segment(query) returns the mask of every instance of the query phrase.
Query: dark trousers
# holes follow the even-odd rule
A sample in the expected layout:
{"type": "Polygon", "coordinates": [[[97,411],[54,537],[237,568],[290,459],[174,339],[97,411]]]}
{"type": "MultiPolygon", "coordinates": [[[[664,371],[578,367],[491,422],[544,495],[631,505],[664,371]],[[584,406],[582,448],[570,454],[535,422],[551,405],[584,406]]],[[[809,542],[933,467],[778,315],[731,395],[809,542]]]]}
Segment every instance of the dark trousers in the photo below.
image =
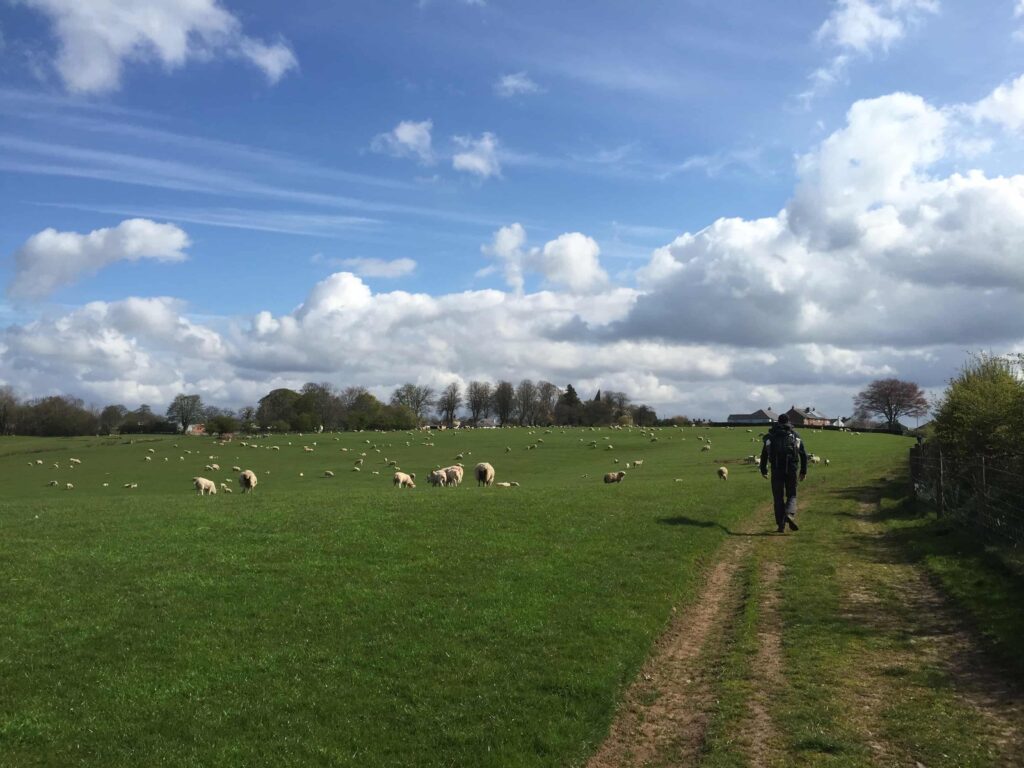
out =
{"type": "Polygon", "coordinates": [[[778,527],[784,526],[787,517],[795,518],[797,511],[797,473],[794,467],[793,469],[784,471],[771,471],[771,484],[774,502],[774,508],[776,523],[778,527]]]}

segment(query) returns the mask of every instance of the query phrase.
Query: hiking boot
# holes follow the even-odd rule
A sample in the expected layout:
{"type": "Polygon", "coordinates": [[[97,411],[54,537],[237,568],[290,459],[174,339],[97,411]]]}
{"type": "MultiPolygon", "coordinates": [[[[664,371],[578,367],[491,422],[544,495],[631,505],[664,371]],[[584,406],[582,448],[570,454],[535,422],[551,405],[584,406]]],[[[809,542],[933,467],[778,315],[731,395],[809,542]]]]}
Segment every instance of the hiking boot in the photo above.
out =
{"type": "Polygon", "coordinates": [[[785,533],[785,525],[779,525],[777,529],[777,533],[785,533]]]}
{"type": "Polygon", "coordinates": [[[795,521],[792,517],[786,517],[786,521],[792,531],[798,531],[799,528],[795,521]]]}

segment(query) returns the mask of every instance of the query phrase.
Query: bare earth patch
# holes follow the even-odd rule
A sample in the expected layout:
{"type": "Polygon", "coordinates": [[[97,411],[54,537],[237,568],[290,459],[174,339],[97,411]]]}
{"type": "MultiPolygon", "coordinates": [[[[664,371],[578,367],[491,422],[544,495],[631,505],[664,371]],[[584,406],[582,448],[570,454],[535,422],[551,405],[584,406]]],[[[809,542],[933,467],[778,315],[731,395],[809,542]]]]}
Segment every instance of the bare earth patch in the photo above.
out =
{"type": "Polygon", "coordinates": [[[756,690],[748,701],[749,719],[743,726],[742,740],[748,745],[747,753],[750,765],[758,768],[771,764],[776,751],[774,741],[777,725],[772,718],[769,707],[774,693],[778,692],[784,684],[778,588],[783,570],[781,563],[769,560],[762,563],[760,578],[761,589],[760,598],[758,637],[758,650],[755,658],[753,671],[756,690]]]}
{"type": "Polygon", "coordinates": [[[627,691],[607,738],[587,764],[588,768],[622,768],[653,765],[666,766],[695,765],[702,746],[713,702],[710,683],[702,672],[701,655],[721,631],[733,605],[738,599],[735,576],[740,563],[750,548],[749,540],[724,545],[722,556],[709,573],[699,597],[691,606],[678,611],[669,628],[660,639],[637,679],[627,691]]]}

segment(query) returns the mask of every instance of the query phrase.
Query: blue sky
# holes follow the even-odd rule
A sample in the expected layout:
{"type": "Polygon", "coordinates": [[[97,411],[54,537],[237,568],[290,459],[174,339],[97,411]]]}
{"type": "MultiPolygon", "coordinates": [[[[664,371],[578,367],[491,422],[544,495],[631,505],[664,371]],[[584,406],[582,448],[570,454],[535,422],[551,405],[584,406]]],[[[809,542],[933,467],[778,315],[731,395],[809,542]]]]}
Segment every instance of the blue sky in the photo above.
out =
{"type": "Polygon", "coordinates": [[[814,405],[837,415],[849,413],[851,394],[878,376],[908,377],[938,391],[970,349],[1019,350],[1024,206],[1018,206],[1024,97],[1024,17],[1016,1],[858,0],[774,3],[697,1],[557,3],[447,0],[353,3],[105,0],[85,11],[78,0],[0,0],[0,278],[7,288],[0,305],[0,379],[27,397],[66,391],[92,402],[165,403],[179,391],[200,391],[222,405],[245,405],[273,387],[312,380],[367,385],[382,396],[400,383],[528,377],[626,391],[660,411],[715,417],[763,406],[814,405]]]}

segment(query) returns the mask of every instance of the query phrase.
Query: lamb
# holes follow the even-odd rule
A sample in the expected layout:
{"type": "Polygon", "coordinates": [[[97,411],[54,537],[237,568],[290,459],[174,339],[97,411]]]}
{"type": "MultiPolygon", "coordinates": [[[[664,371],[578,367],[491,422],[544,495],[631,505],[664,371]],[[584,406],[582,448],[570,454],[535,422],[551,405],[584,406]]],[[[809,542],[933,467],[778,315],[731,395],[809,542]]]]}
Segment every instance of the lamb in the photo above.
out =
{"type": "Polygon", "coordinates": [[[435,487],[442,487],[446,485],[447,481],[447,473],[442,469],[438,469],[431,472],[428,476],[428,483],[435,487]]]}
{"type": "Polygon", "coordinates": [[[710,444],[706,444],[701,448],[701,452],[710,452],[711,448],[710,444]]]}
{"type": "Polygon", "coordinates": [[[448,486],[457,487],[461,484],[463,477],[463,468],[459,465],[454,465],[444,469],[446,476],[448,486]]]}
{"type": "Polygon", "coordinates": [[[222,482],[220,486],[222,491],[227,494],[231,494],[233,493],[232,489],[222,482]]]}
{"type": "Polygon", "coordinates": [[[807,457],[810,463],[817,464],[821,462],[821,457],[811,454],[807,457]]]}
{"type": "Polygon", "coordinates": [[[194,488],[198,491],[198,495],[216,495],[217,491],[216,484],[211,480],[201,477],[194,477],[193,480],[194,488]]]}
{"type": "Polygon", "coordinates": [[[232,471],[240,473],[242,470],[240,466],[232,466],[232,471]]]}
{"type": "Polygon", "coordinates": [[[496,482],[498,483],[493,484],[498,487],[504,487],[508,488],[512,486],[510,482],[496,482]]]}
{"type": "Polygon", "coordinates": [[[220,468],[219,464],[213,463],[215,464],[211,464],[211,469],[215,471],[220,471],[220,468]]]}
{"type": "Polygon", "coordinates": [[[252,470],[246,469],[239,476],[239,483],[242,489],[242,494],[251,493],[257,484],[257,478],[255,474],[252,470]]]}
{"type": "Polygon", "coordinates": [[[53,480],[49,481],[48,486],[53,487],[58,487],[60,483],[56,480],[53,480]]]}
{"type": "Polygon", "coordinates": [[[624,478],[626,474],[624,471],[617,471],[619,472],[607,473],[604,475],[603,482],[606,484],[617,483],[621,483],[624,478]]]}
{"type": "Polygon", "coordinates": [[[393,476],[393,484],[400,488],[415,488],[414,475],[407,474],[403,472],[395,472],[393,476]]]}
{"type": "Polygon", "coordinates": [[[150,462],[152,461],[152,457],[148,456],[146,456],[145,459],[146,462],[150,462]]]}
{"type": "Polygon", "coordinates": [[[641,459],[639,460],[635,460],[632,462],[634,467],[638,467],[643,465],[644,461],[645,460],[641,459]]]}
{"type": "Polygon", "coordinates": [[[74,458],[69,458],[69,463],[73,465],[82,463],[80,459],[74,458]]]}
{"type": "Polygon", "coordinates": [[[65,486],[67,490],[72,490],[74,489],[74,485],[70,482],[65,484],[67,485],[65,486]]]}
{"type": "Polygon", "coordinates": [[[826,467],[830,465],[830,460],[828,459],[824,459],[824,466],[826,466],[826,467]]]}
{"type": "Polygon", "coordinates": [[[478,482],[478,485],[490,486],[494,483],[495,477],[495,471],[492,465],[486,462],[481,462],[476,465],[475,470],[475,476],[478,482]]]}
{"type": "Polygon", "coordinates": [[[717,473],[720,479],[724,480],[728,480],[728,468],[724,466],[718,467],[717,473]]]}
{"type": "Polygon", "coordinates": [[[327,478],[331,478],[335,476],[336,475],[332,472],[334,471],[327,470],[326,472],[325,470],[324,476],[327,478]]]}

